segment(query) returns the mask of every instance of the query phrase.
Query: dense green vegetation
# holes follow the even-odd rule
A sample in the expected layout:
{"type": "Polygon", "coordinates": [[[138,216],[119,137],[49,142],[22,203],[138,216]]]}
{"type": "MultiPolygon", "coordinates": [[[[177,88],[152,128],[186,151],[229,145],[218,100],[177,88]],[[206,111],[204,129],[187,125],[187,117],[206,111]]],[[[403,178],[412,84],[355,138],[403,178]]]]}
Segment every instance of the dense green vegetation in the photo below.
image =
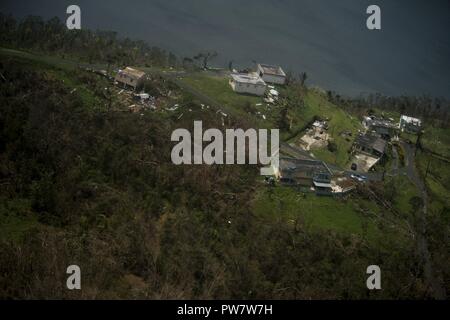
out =
{"type": "Polygon", "coordinates": [[[116,32],[106,31],[92,31],[87,29],[77,30],[68,30],[65,25],[56,17],[46,21],[38,16],[29,16],[20,21],[11,16],[0,13],[0,43],[5,47],[17,48],[34,51],[50,53],[63,58],[90,63],[113,63],[117,65],[138,65],[166,67],[170,66],[175,67],[179,63],[177,57],[171,53],[154,46],[150,46],[143,41],[137,41],[127,38],[123,39],[118,37],[116,32]]]}
{"type": "MultiPolygon", "coordinates": [[[[213,113],[202,113],[200,107],[176,123],[176,117],[161,117],[158,113],[146,112],[144,116],[95,108],[53,75],[60,74],[57,69],[35,65],[35,70],[26,62],[14,58],[1,66],[1,72],[8,80],[1,88],[1,193],[2,201],[1,216],[0,293],[1,297],[54,298],[122,298],[126,297],[183,298],[367,298],[369,293],[365,287],[365,268],[375,260],[386,270],[384,291],[370,294],[374,297],[422,297],[427,295],[415,262],[414,247],[409,241],[396,241],[396,246],[378,241],[367,241],[361,232],[365,228],[370,239],[379,226],[372,217],[363,228],[365,218],[343,203],[343,214],[336,213],[337,220],[332,219],[327,209],[333,207],[333,199],[317,200],[318,211],[309,211],[304,220],[293,211],[285,218],[283,212],[266,214],[270,207],[259,209],[254,206],[255,189],[266,188],[260,185],[256,168],[244,166],[207,167],[175,166],[170,163],[170,146],[167,142],[172,128],[191,125],[194,118],[200,117],[211,126],[219,125],[219,118],[213,113]],[[84,271],[83,289],[79,294],[65,290],[65,266],[78,263],[84,271]],[[326,226],[310,230],[308,219],[326,226]],[[336,232],[328,232],[336,224],[336,232]]],[[[288,208],[293,206],[286,197],[288,208]]],[[[368,209],[374,206],[365,202],[368,209]]]]}
{"type": "Polygon", "coordinates": [[[449,129],[430,126],[427,126],[420,140],[420,147],[416,156],[418,170],[425,182],[429,197],[429,217],[428,222],[430,246],[433,253],[433,261],[435,266],[439,270],[446,282],[448,292],[450,273],[450,269],[447,264],[448,262],[448,252],[450,252],[450,194],[449,190],[450,176],[450,152],[449,129]]]}
{"type": "MultiPolygon", "coordinates": [[[[109,33],[57,31],[59,22],[31,17],[18,24],[9,17],[1,16],[1,45],[11,47],[0,52],[0,298],[123,298],[338,299],[362,299],[427,298],[434,297],[424,278],[422,261],[416,250],[415,233],[420,205],[419,192],[405,176],[388,177],[385,181],[360,186],[352,195],[342,198],[318,197],[285,187],[265,185],[254,166],[174,166],[170,160],[170,135],[174,128],[191,128],[194,120],[202,120],[205,127],[222,127],[222,115],[201,107],[199,99],[165,79],[147,84],[155,92],[176,91],[166,104],[179,104],[183,107],[173,112],[162,110],[132,113],[110,94],[108,80],[77,67],[79,63],[90,62],[102,67],[124,64],[141,65],[148,73],[171,65],[169,55],[140,43],[117,39],[109,33]],[[366,287],[366,267],[374,263],[382,268],[382,291],[368,291],[366,287]],[[82,269],[82,291],[66,290],[66,267],[77,263],[82,269]],[[18,48],[42,52],[38,54],[23,51],[18,48]],[[68,39],[70,45],[56,44],[68,39]]],[[[183,77],[182,81],[219,103],[228,114],[226,121],[228,127],[245,127],[256,124],[262,127],[280,126],[284,139],[294,142],[316,116],[328,120],[336,150],[313,150],[316,156],[341,165],[346,163],[351,142],[343,137],[342,131],[356,132],[361,127],[356,117],[344,111],[325,94],[295,82],[280,89],[282,98],[278,107],[255,106],[262,98],[232,94],[226,79],[196,72],[183,77]]],[[[445,287],[449,289],[448,238],[450,222],[447,199],[448,165],[432,160],[426,180],[430,193],[430,218],[427,228],[433,263],[445,287]]],[[[419,171],[425,175],[427,154],[418,152],[419,171]]],[[[423,147],[432,148],[433,137],[424,134],[423,147]]],[[[448,137],[445,129],[436,132],[446,145],[448,137]]],[[[438,145],[439,161],[444,161],[445,147],[438,145]]]]}

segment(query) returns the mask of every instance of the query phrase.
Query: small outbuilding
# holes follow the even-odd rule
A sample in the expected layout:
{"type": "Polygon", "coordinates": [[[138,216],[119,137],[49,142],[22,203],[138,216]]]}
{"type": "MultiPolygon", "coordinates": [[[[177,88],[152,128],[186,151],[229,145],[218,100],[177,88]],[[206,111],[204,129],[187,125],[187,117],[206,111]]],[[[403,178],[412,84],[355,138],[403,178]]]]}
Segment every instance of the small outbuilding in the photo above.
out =
{"type": "Polygon", "coordinates": [[[233,90],[238,93],[245,93],[260,96],[264,96],[266,89],[266,84],[263,79],[262,79],[256,74],[236,73],[232,73],[231,78],[229,82],[233,90]]]}
{"type": "Polygon", "coordinates": [[[298,159],[282,157],[279,163],[279,168],[275,175],[281,183],[301,187],[313,188],[316,194],[325,195],[331,195],[332,189],[331,181],[332,173],[328,166],[323,161],[307,159],[298,159]]]}
{"type": "Polygon", "coordinates": [[[114,80],[126,87],[132,87],[130,88],[136,89],[137,86],[143,82],[145,74],[145,72],[129,67],[127,67],[123,70],[119,70],[114,80]]]}
{"type": "Polygon", "coordinates": [[[399,128],[398,124],[397,124],[392,121],[378,118],[374,116],[368,116],[363,118],[362,125],[368,130],[376,133],[380,135],[383,139],[388,140],[394,137],[398,136],[399,128]]]}
{"type": "Polygon", "coordinates": [[[421,129],[422,124],[420,119],[404,115],[402,115],[400,119],[400,121],[399,125],[401,130],[404,131],[412,133],[418,133],[421,129]]]}
{"type": "Polygon", "coordinates": [[[386,141],[376,135],[372,134],[367,134],[363,135],[360,135],[356,138],[354,146],[354,150],[374,157],[380,158],[384,155],[386,146],[386,141]]]}
{"type": "Polygon", "coordinates": [[[281,85],[285,84],[286,80],[286,75],[285,73],[280,66],[275,66],[264,64],[258,64],[257,67],[257,72],[258,74],[264,81],[268,83],[281,84],[281,85]]]}

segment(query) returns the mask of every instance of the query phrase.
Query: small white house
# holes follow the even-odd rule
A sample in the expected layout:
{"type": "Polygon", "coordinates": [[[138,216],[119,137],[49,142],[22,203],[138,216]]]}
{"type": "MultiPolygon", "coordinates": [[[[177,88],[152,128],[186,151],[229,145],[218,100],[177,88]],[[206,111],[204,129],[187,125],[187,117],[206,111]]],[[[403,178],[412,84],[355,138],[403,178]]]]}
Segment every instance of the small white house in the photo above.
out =
{"type": "Polygon", "coordinates": [[[280,66],[275,66],[264,64],[258,64],[257,67],[257,72],[259,75],[265,82],[270,83],[279,84],[283,85],[285,83],[286,79],[286,75],[285,73],[280,66]]]}
{"type": "Polygon", "coordinates": [[[417,118],[410,117],[405,115],[401,115],[400,121],[399,125],[401,130],[413,133],[416,133],[420,131],[421,127],[421,120],[417,118]]]}
{"type": "Polygon", "coordinates": [[[263,79],[262,79],[256,74],[231,73],[231,78],[229,82],[233,90],[238,93],[246,93],[255,95],[259,96],[263,96],[266,90],[266,84],[263,79]]]}

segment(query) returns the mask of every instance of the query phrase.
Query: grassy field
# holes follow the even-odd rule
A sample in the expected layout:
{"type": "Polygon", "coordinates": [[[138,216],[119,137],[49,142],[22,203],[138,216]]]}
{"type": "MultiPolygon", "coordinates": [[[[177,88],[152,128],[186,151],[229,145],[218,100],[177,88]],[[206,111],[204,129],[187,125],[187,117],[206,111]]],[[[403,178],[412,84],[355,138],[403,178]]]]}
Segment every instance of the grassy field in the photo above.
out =
{"type": "Polygon", "coordinates": [[[433,200],[431,204],[438,209],[445,205],[445,206],[450,207],[450,193],[448,189],[448,186],[450,182],[450,162],[434,157],[428,153],[418,152],[416,157],[418,169],[425,181],[433,200]],[[427,172],[428,167],[428,174],[427,172]]]}
{"type": "MultiPolygon", "coordinates": [[[[272,192],[268,190],[262,190],[256,197],[254,204],[254,210],[260,214],[276,217],[282,217],[290,220],[299,219],[312,228],[330,229],[341,232],[358,234],[362,234],[362,220],[358,213],[355,211],[352,203],[347,201],[337,201],[330,197],[318,197],[314,194],[303,194],[290,187],[284,186],[275,186],[272,192]]],[[[372,232],[374,225],[371,225],[372,232]]]]}
{"type": "MultiPolygon", "coordinates": [[[[298,110],[296,117],[303,119],[306,123],[316,116],[318,116],[324,119],[328,119],[329,130],[328,131],[332,141],[336,144],[337,148],[336,152],[331,152],[325,147],[318,149],[312,150],[312,153],[318,158],[327,162],[336,164],[343,167],[349,162],[349,151],[358,132],[358,130],[362,129],[360,121],[356,118],[351,116],[341,109],[327,101],[323,95],[317,92],[309,91],[305,99],[305,108],[298,110]],[[342,134],[345,132],[351,132],[352,134],[351,139],[342,134]]],[[[301,134],[300,134],[292,140],[293,142],[301,137],[301,134]]]]}
{"type": "MultiPolygon", "coordinates": [[[[303,194],[290,187],[284,186],[277,186],[272,189],[260,189],[255,196],[253,203],[253,209],[259,214],[274,218],[275,219],[279,218],[288,220],[295,224],[295,220],[303,224],[313,231],[332,231],[344,234],[352,234],[366,239],[370,241],[374,241],[391,238],[397,241],[408,241],[410,240],[404,231],[404,222],[392,216],[386,217],[383,208],[378,207],[374,202],[363,200],[354,196],[346,200],[337,198],[316,196],[315,194],[303,194]]],[[[401,202],[405,201],[407,194],[401,194],[401,202]]]]}
{"type": "Polygon", "coordinates": [[[198,72],[188,75],[182,78],[182,82],[201,94],[216,102],[221,110],[227,114],[233,115],[234,117],[239,118],[250,124],[258,128],[276,128],[275,124],[279,110],[275,107],[267,107],[262,97],[243,94],[238,94],[234,92],[229,84],[228,78],[220,75],[215,75],[211,73],[206,74],[201,72],[198,72]]]}
{"type": "Polygon", "coordinates": [[[393,183],[395,186],[395,191],[394,208],[398,211],[402,213],[405,217],[409,216],[413,209],[413,208],[410,202],[410,199],[419,195],[418,191],[412,182],[404,175],[398,175],[400,176],[386,178],[385,183],[393,183]]]}
{"type": "Polygon", "coordinates": [[[254,106],[258,103],[262,103],[263,101],[261,97],[254,96],[250,95],[238,94],[234,92],[229,84],[228,79],[222,76],[207,75],[200,73],[196,73],[183,78],[183,81],[201,92],[217,101],[220,104],[228,107],[238,114],[245,113],[243,109],[247,103],[254,106]]]}
{"type": "Polygon", "coordinates": [[[450,159],[450,128],[442,128],[430,126],[426,126],[421,141],[424,147],[430,150],[446,157],[450,159]]]}
{"type": "Polygon", "coordinates": [[[450,193],[448,189],[450,182],[450,128],[443,128],[430,126],[426,126],[421,141],[425,149],[438,154],[439,156],[434,156],[427,152],[417,152],[416,159],[418,169],[425,181],[432,198],[431,205],[431,209],[440,210],[445,206],[450,207],[450,193]]]}

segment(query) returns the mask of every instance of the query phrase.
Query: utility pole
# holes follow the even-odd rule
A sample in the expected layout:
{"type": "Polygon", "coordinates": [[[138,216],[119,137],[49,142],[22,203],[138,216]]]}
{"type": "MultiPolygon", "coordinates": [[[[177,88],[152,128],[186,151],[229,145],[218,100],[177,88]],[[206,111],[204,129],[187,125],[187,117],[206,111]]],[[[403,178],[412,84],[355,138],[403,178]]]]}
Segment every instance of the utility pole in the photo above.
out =
{"type": "Polygon", "coordinates": [[[108,109],[110,112],[112,105],[112,97],[110,89],[110,83],[109,78],[110,72],[110,68],[112,60],[111,57],[108,57],[107,60],[108,64],[107,69],[107,74],[106,74],[108,82],[107,92],[108,96],[108,109]]]}
{"type": "Polygon", "coordinates": [[[429,155],[427,166],[425,174],[425,179],[423,180],[426,180],[429,170],[429,169],[431,162],[431,155],[429,155]]]}

